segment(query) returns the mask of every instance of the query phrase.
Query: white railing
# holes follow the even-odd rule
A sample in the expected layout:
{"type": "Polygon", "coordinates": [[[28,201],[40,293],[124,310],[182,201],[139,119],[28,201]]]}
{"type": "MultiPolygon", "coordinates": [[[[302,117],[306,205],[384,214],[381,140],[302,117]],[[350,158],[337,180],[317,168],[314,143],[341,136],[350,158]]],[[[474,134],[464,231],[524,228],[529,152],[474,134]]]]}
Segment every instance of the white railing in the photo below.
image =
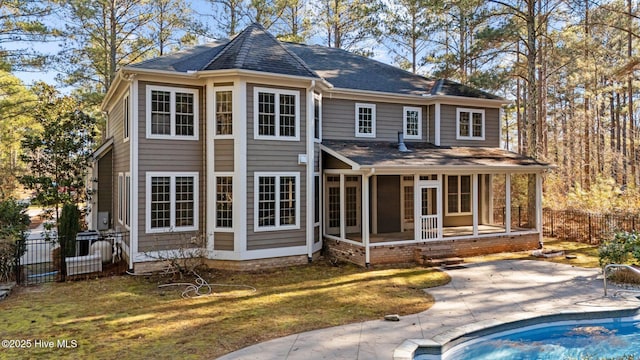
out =
{"type": "Polygon", "coordinates": [[[421,240],[425,240],[436,239],[438,236],[438,228],[437,215],[428,215],[421,217],[421,240]]]}
{"type": "MultiPolygon", "coordinates": [[[[640,271],[636,268],[629,265],[621,264],[607,264],[603,270],[604,274],[603,278],[604,286],[604,296],[607,296],[607,278],[608,270],[612,268],[624,268],[630,270],[635,273],[635,274],[640,275],[640,271]]],[[[636,290],[620,290],[618,291],[633,292],[640,292],[640,291],[636,290]]]]}

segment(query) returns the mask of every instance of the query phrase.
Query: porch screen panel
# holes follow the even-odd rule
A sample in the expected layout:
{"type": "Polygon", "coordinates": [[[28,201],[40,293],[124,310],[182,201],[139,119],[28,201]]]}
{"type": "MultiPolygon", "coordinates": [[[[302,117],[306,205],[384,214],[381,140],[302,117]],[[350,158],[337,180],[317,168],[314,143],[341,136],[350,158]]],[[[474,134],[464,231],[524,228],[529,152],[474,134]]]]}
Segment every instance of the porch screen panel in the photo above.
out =
{"type": "Polygon", "coordinates": [[[536,187],[535,174],[511,174],[511,230],[514,231],[536,229],[536,187]]]}
{"type": "Polygon", "coordinates": [[[327,220],[325,224],[327,234],[334,235],[339,235],[340,233],[340,176],[328,176],[326,180],[326,212],[327,212],[326,216],[327,220]]]}
{"type": "Polygon", "coordinates": [[[448,213],[455,213],[459,212],[458,203],[458,176],[449,176],[448,178],[447,191],[448,213]]]}

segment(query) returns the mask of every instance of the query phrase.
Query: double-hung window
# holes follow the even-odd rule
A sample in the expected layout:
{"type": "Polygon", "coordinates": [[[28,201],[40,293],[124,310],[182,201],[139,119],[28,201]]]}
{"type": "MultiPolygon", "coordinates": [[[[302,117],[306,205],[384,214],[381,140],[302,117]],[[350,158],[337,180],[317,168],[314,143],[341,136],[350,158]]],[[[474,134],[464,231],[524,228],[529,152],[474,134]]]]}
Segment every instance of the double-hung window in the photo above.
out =
{"type": "Polygon", "coordinates": [[[215,206],[216,210],[215,221],[215,226],[217,230],[228,230],[233,228],[233,177],[230,175],[216,175],[216,202],[215,206]]]}
{"type": "Polygon", "coordinates": [[[147,138],[162,139],[181,139],[198,140],[198,90],[194,89],[166,87],[162,86],[147,86],[147,90],[146,94],[147,100],[147,138]]]}
{"type": "Polygon", "coordinates": [[[128,228],[130,225],[130,217],[131,181],[130,173],[119,173],[118,176],[118,222],[128,228]]]}
{"type": "Polygon", "coordinates": [[[403,130],[405,139],[421,139],[422,135],[422,109],[419,107],[403,107],[403,130]]]}
{"type": "Polygon", "coordinates": [[[376,104],[355,103],[355,137],[367,137],[376,138],[376,104]]]}
{"type": "Polygon", "coordinates": [[[299,173],[265,173],[255,172],[255,231],[283,230],[299,228],[299,214],[300,210],[299,203],[299,173]]]}
{"type": "Polygon", "coordinates": [[[256,87],[254,90],[254,139],[290,140],[297,141],[299,137],[300,120],[299,91],[265,88],[260,88],[256,87]]]}
{"type": "Polygon", "coordinates": [[[232,87],[221,87],[215,89],[215,136],[229,136],[233,134],[233,96],[232,87]]]}
{"type": "Polygon", "coordinates": [[[485,114],[484,110],[478,109],[458,108],[457,111],[457,123],[456,121],[457,134],[456,138],[459,140],[484,140],[485,136],[485,114]]]}
{"type": "Polygon", "coordinates": [[[446,177],[446,188],[447,192],[446,199],[446,215],[471,215],[472,211],[472,179],[471,175],[450,175],[446,177]]]}
{"type": "Polygon", "coordinates": [[[146,176],[146,212],[147,218],[146,233],[178,231],[193,231],[198,229],[198,174],[193,172],[183,173],[159,172],[148,172],[146,176]]]}

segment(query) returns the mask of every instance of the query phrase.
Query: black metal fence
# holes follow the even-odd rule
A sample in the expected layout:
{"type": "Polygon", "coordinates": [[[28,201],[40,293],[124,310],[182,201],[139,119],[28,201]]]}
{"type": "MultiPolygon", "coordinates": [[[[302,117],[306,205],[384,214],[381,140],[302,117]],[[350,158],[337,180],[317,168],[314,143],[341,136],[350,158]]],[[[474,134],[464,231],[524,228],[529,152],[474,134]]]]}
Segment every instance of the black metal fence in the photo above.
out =
{"type": "Polygon", "coordinates": [[[102,234],[95,232],[80,233],[73,241],[69,242],[62,238],[55,235],[51,236],[34,237],[18,243],[16,247],[15,268],[15,279],[17,283],[26,285],[57,281],[83,279],[122,274],[128,269],[128,264],[123,256],[123,245],[128,243],[129,233],[116,233],[102,234]]]}
{"type": "Polygon", "coordinates": [[[640,216],[637,214],[596,214],[575,210],[563,210],[543,209],[543,235],[556,238],[592,244],[597,245],[603,240],[611,237],[614,232],[621,231],[629,231],[636,230],[640,223],[640,216]]]}

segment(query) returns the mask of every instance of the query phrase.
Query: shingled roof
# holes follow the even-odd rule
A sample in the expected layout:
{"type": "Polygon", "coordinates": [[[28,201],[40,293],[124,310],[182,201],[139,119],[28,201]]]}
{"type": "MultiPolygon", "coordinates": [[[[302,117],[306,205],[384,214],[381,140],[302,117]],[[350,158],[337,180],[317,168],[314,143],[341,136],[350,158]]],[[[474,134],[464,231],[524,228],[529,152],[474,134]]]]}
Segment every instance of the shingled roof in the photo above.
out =
{"type": "Polygon", "coordinates": [[[483,99],[502,100],[498,96],[448,80],[431,78],[411,73],[387,64],[343,50],[317,45],[305,45],[279,41],[258,24],[252,24],[245,29],[231,40],[217,41],[195,47],[128,66],[131,69],[143,69],[180,72],[197,72],[215,70],[235,69],[313,78],[324,79],[335,88],[381,92],[408,95],[431,96],[442,95],[467,97],[483,99]]]}
{"type": "Polygon", "coordinates": [[[400,152],[396,143],[387,142],[355,141],[325,141],[322,142],[324,149],[347,159],[361,168],[391,168],[396,167],[437,170],[453,167],[457,169],[481,167],[487,169],[512,169],[516,168],[525,169],[542,169],[551,168],[549,164],[512,152],[498,148],[476,147],[446,147],[436,146],[429,143],[408,143],[409,152],[400,152]]]}

